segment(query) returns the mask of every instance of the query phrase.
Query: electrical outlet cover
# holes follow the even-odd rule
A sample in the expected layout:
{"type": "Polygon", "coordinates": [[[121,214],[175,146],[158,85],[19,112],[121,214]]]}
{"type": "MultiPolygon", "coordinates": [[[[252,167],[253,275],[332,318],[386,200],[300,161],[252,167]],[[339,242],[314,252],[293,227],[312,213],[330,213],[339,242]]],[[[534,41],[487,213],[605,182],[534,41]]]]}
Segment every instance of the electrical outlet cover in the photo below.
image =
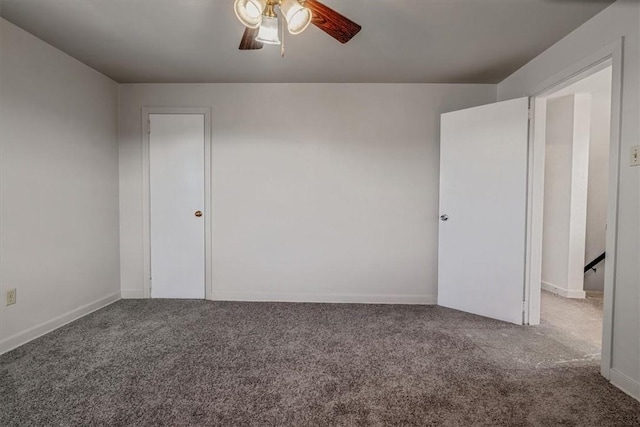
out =
{"type": "Polygon", "coordinates": [[[6,295],[6,306],[16,304],[17,300],[17,292],[15,288],[7,290],[6,295]]]}

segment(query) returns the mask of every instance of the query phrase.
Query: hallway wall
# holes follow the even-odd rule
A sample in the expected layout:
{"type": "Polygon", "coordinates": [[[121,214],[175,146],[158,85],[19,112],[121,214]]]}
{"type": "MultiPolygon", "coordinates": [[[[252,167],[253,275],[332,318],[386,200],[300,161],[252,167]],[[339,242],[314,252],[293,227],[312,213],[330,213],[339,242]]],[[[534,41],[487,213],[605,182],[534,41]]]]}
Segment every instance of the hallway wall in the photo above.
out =
{"type": "MultiPolygon", "coordinates": [[[[608,87],[597,91],[591,94],[591,131],[590,136],[588,184],[585,262],[589,262],[605,252],[606,244],[607,211],[609,179],[609,157],[610,139],[611,85],[609,76],[608,87]]],[[[591,270],[584,275],[584,289],[588,291],[595,291],[602,292],[604,288],[605,262],[602,262],[596,266],[596,272],[591,270]]]]}

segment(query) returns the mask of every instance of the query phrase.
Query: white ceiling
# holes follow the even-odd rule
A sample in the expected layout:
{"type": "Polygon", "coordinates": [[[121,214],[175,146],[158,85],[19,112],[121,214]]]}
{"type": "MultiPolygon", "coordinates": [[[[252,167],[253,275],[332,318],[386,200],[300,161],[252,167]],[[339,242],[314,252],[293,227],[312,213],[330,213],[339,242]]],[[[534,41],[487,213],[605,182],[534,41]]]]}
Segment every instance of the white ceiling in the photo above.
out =
{"type": "Polygon", "coordinates": [[[259,51],[241,51],[237,49],[244,28],[235,18],[231,0],[0,0],[0,15],[58,48],[121,83],[142,82],[362,82],[497,83],[607,6],[613,0],[322,0],[328,5],[363,26],[363,30],[348,44],[342,45],[313,26],[300,35],[286,37],[286,58],[280,58],[278,47],[268,46],[259,51]]]}

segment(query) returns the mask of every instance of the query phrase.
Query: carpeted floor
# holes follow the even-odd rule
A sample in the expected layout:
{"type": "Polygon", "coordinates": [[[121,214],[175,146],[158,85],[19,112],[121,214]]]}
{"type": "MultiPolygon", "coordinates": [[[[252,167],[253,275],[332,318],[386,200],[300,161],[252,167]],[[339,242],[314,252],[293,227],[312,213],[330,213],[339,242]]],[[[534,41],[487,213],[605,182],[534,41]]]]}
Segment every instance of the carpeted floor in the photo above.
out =
{"type": "Polygon", "coordinates": [[[434,306],[403,306],[260,303],[153,300],[125,300],[112,305],[0,357],[0,426],[87,426],[186,426],[190,425],[285,426],[445,425],[450,426],[640,426],[640,404],[609,384],[598,372],[598,361],[585,354],[585,344],[548,324],[537,327],[519,327],[434,306]]]}
{"type": "Polygon", "coordinates": [[[545,333],[548,337],[560,339],[569,339],[572,347],[581,350],[585,355],[590,356],[594,359],[600,360],[602,344],[603,304],[603,293],[588,293],[586,299],[579,299],[565,298],[543,290],[541,296],[541,322],[545,333]]]}

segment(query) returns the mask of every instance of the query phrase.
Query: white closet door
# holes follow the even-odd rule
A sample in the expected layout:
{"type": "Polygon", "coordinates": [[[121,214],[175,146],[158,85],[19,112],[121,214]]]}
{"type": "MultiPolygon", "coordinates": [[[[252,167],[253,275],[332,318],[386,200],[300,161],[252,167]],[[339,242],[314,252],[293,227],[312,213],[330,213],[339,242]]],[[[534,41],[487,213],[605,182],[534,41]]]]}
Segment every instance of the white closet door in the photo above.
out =
{"type": "Polygon", "coordinates": [[[150,181],[151,294],[152,298],[180,298],[205,299],[205,265],[204,172],[205,118],[203,114],[149,114],[150,181]]]}

